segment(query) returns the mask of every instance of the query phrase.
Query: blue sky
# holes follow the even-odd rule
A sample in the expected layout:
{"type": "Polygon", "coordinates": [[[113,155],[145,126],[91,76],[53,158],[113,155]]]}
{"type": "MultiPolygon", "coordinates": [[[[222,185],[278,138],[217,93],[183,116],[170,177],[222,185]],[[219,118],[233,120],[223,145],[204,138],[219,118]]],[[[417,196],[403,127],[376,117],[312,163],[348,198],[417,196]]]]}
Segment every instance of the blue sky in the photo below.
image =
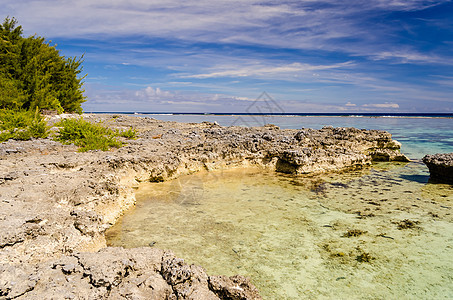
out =
{"type": "Polygon", "coordinates": [[[89,1],[47,0],[33,1],[2,0],[0,15],[16,17],[27,35],[38,34],[57,44],[63,55],[72,56],[85,55],[84,72],[88,74],[84,86],[88,100],[83,106],[85,111],[220,112],[243,112],[265,91],[287,112],[453,112],[453,1],[391,0],[312,1],[196,0],[181,1],[169,0],[108,0],[89,1]]]}

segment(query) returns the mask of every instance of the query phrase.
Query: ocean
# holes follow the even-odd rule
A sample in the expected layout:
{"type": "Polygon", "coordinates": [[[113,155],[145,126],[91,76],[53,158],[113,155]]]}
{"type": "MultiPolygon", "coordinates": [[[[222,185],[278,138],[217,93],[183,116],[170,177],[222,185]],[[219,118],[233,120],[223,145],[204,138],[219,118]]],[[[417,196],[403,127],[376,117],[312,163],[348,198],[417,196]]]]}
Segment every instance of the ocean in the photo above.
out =
{"type": "Polygon", "coordinates": [[[420,160],[426,154],[453,152],[453,118],[449,116],[401,116],[290,115],[210,115],[148,114],[144,116],[163,120],[185,122],[215,121],[221,125],[260,126],[270,123],[283,128],[320,128],[327,126],[386,130],[403,145],[401,151],[411,159],[411,163],[377,163],[369,168],[348,172],[316,175],[296,176],[267,172],[252,168],[204,172],[161,183],[143,183],[136,193],[137,205],[106,233],[109,246],[135,247],[152,245],[164,249],[170,249],[190,263],[202,265],[211,274],[233,275],[238,274],[251,277],[265,299],[453,299],[453,185],[429,183],[429,171],[420,160]]]}

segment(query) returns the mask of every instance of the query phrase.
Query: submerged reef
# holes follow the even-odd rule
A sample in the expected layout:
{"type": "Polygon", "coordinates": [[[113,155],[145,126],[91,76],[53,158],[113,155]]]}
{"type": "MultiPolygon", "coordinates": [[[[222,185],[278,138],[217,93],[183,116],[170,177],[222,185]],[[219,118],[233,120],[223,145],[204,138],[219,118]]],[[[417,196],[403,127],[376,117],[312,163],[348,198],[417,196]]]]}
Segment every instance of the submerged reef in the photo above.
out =
{"type": "MultiPolygon", "coordinates": [[[[392,139],[390,134],[384,131],[326,127],[321,129],[280,130],[276,125],[252,128],[236,127],[224,127],[208,122],[187,124],[121,115],[84,115],[86,121],[101,122],[115,130],[126,130],[132,127],[137,131],[137,140],[125,141],[127,146],[106,152],[96,151],[77,153],[76,145],[64,145],[49,138],[30,141],[8,141],[0,144],[0,299],[19,299],[61,297],[84,299],[124,298],[145,299],[260,299],[258,292],[249,279],[239,276],[210,276],[200,267],[188,265],[168,252],[152,248],[125,249],[107,247],[104,233],[124,212],[135,204],[134,190],[141,181],[160,182],[199,171],[246,166],[257,166],[270,170],[297,175],[360,168],[371,164],[372,160],[409,161],[399,150],[400,144],[392,139]]],[[[63,117],[54,115],[49,121],[50,125],[63,117]]]]}

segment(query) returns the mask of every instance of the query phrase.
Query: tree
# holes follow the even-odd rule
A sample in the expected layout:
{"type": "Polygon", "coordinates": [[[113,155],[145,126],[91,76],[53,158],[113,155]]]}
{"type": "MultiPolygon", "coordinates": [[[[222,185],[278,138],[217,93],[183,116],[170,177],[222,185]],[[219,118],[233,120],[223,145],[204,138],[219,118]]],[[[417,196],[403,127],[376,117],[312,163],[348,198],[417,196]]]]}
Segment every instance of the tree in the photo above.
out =
{"type": "Polygon", "coordinates": [[[83,56],[79,58],[75,57],[65,57],[60,55],[59,51],[42,37],[37,36],[23,37],[22,27],[17,25],[16,19],[7,17],[0,26],[0,108],[35,110],[36,108],[70,112],[82,113],[81,104],[86,101],[82,90],[84,76],[80,76],[82,69],[83,56]]]}

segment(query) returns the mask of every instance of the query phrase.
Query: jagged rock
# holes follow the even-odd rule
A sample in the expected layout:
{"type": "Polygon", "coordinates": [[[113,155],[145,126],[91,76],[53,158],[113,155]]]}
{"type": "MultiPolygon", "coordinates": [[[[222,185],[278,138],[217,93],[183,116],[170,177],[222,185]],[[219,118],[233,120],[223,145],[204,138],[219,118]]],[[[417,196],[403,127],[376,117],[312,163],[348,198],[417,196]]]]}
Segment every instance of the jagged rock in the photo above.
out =
{"type": "Polygon", "coordinates": [[[234,299],[240,300],[253,299],[255,300],[262,299],[257,289],[251,284],[249,279],[239,275],[229,277],[223,276],[213,276],[209,277],[209,281],[210,289],[216,293],[221,299],[234,299]]]}
{"type": "MultiPolygon", "coordinates": [[[[222,127],[214,123],[187,124],[126,116],[116,117],[108,115],[84,115],[85,119],[103,123],[115,129],[128,129],[133,126],[138,132],[138,139],[127,141],[124,147],[106,152],[98,151],[79,153],[74,145],[63,145],[50,139],[39,139],[31,141],[8,141],[0,144],[0,184],[1,188],[0,217],[0,298],[23,298],[114,299],[121,298],[142,299],[259,299],[258,291],[243,277],[209,277],[201,267],[189,266],[180,259],[156,250],[108,248],[103,232],[135,203],[134,189],[139,181],[163,181],[200,171],[253,165],[280,172],[295,174],[315,173],[362,167],[370,164],[373,159],[402,160],[398,143],[393,140],[390,134],[384,131],[326,127],[322,129],[281,130],[271,125],[256,128],[222,127]]],[[[63,116],[53,116],[49,122],[53,123],[63,116]]]]}
{"type": "Polygon", "coordinates": [[[425,155],[422,160],[427,166],[430,172],[430,178],[437,182],[441,182],[453,184],[453,153],[449,153],[447,154],[443,154],[425,155]]]}
{"type": "Polygon", "coordinates": [[[394,151],[394,149],[389,148],[385,148],[383,149],[378,149],[374,150],[369,153],[373,161],[391,161],[408,162],[410,161],[405,155],[398,152],[394,151]]]}
{"type": "Polygon", "coordinates": [[[103,231],[101,223],[103,218],[95,213],[96,212],[90,211],[75,210],[70,213],[70,215],[75,217],[74,227],[78,230],[83,234],[93,236],[98,233],[103,231]]]}
{"type": "Polygon", "coordinates": [[[40,298],[49,299],[67,298],[72,299],[201,299],[261,299],[257,290],[248,279],[241,276],[226,277],[222,276],[213,276],[209,277],[201,267],[186,264],[184,260],[174,257],[173,253],[151,248],[137,248],[129,250],[122,248],[107,248],[95,253],[78,253],[35,265],[0,265],[0,298],[11,299],[36,299],[40,298]]]}

